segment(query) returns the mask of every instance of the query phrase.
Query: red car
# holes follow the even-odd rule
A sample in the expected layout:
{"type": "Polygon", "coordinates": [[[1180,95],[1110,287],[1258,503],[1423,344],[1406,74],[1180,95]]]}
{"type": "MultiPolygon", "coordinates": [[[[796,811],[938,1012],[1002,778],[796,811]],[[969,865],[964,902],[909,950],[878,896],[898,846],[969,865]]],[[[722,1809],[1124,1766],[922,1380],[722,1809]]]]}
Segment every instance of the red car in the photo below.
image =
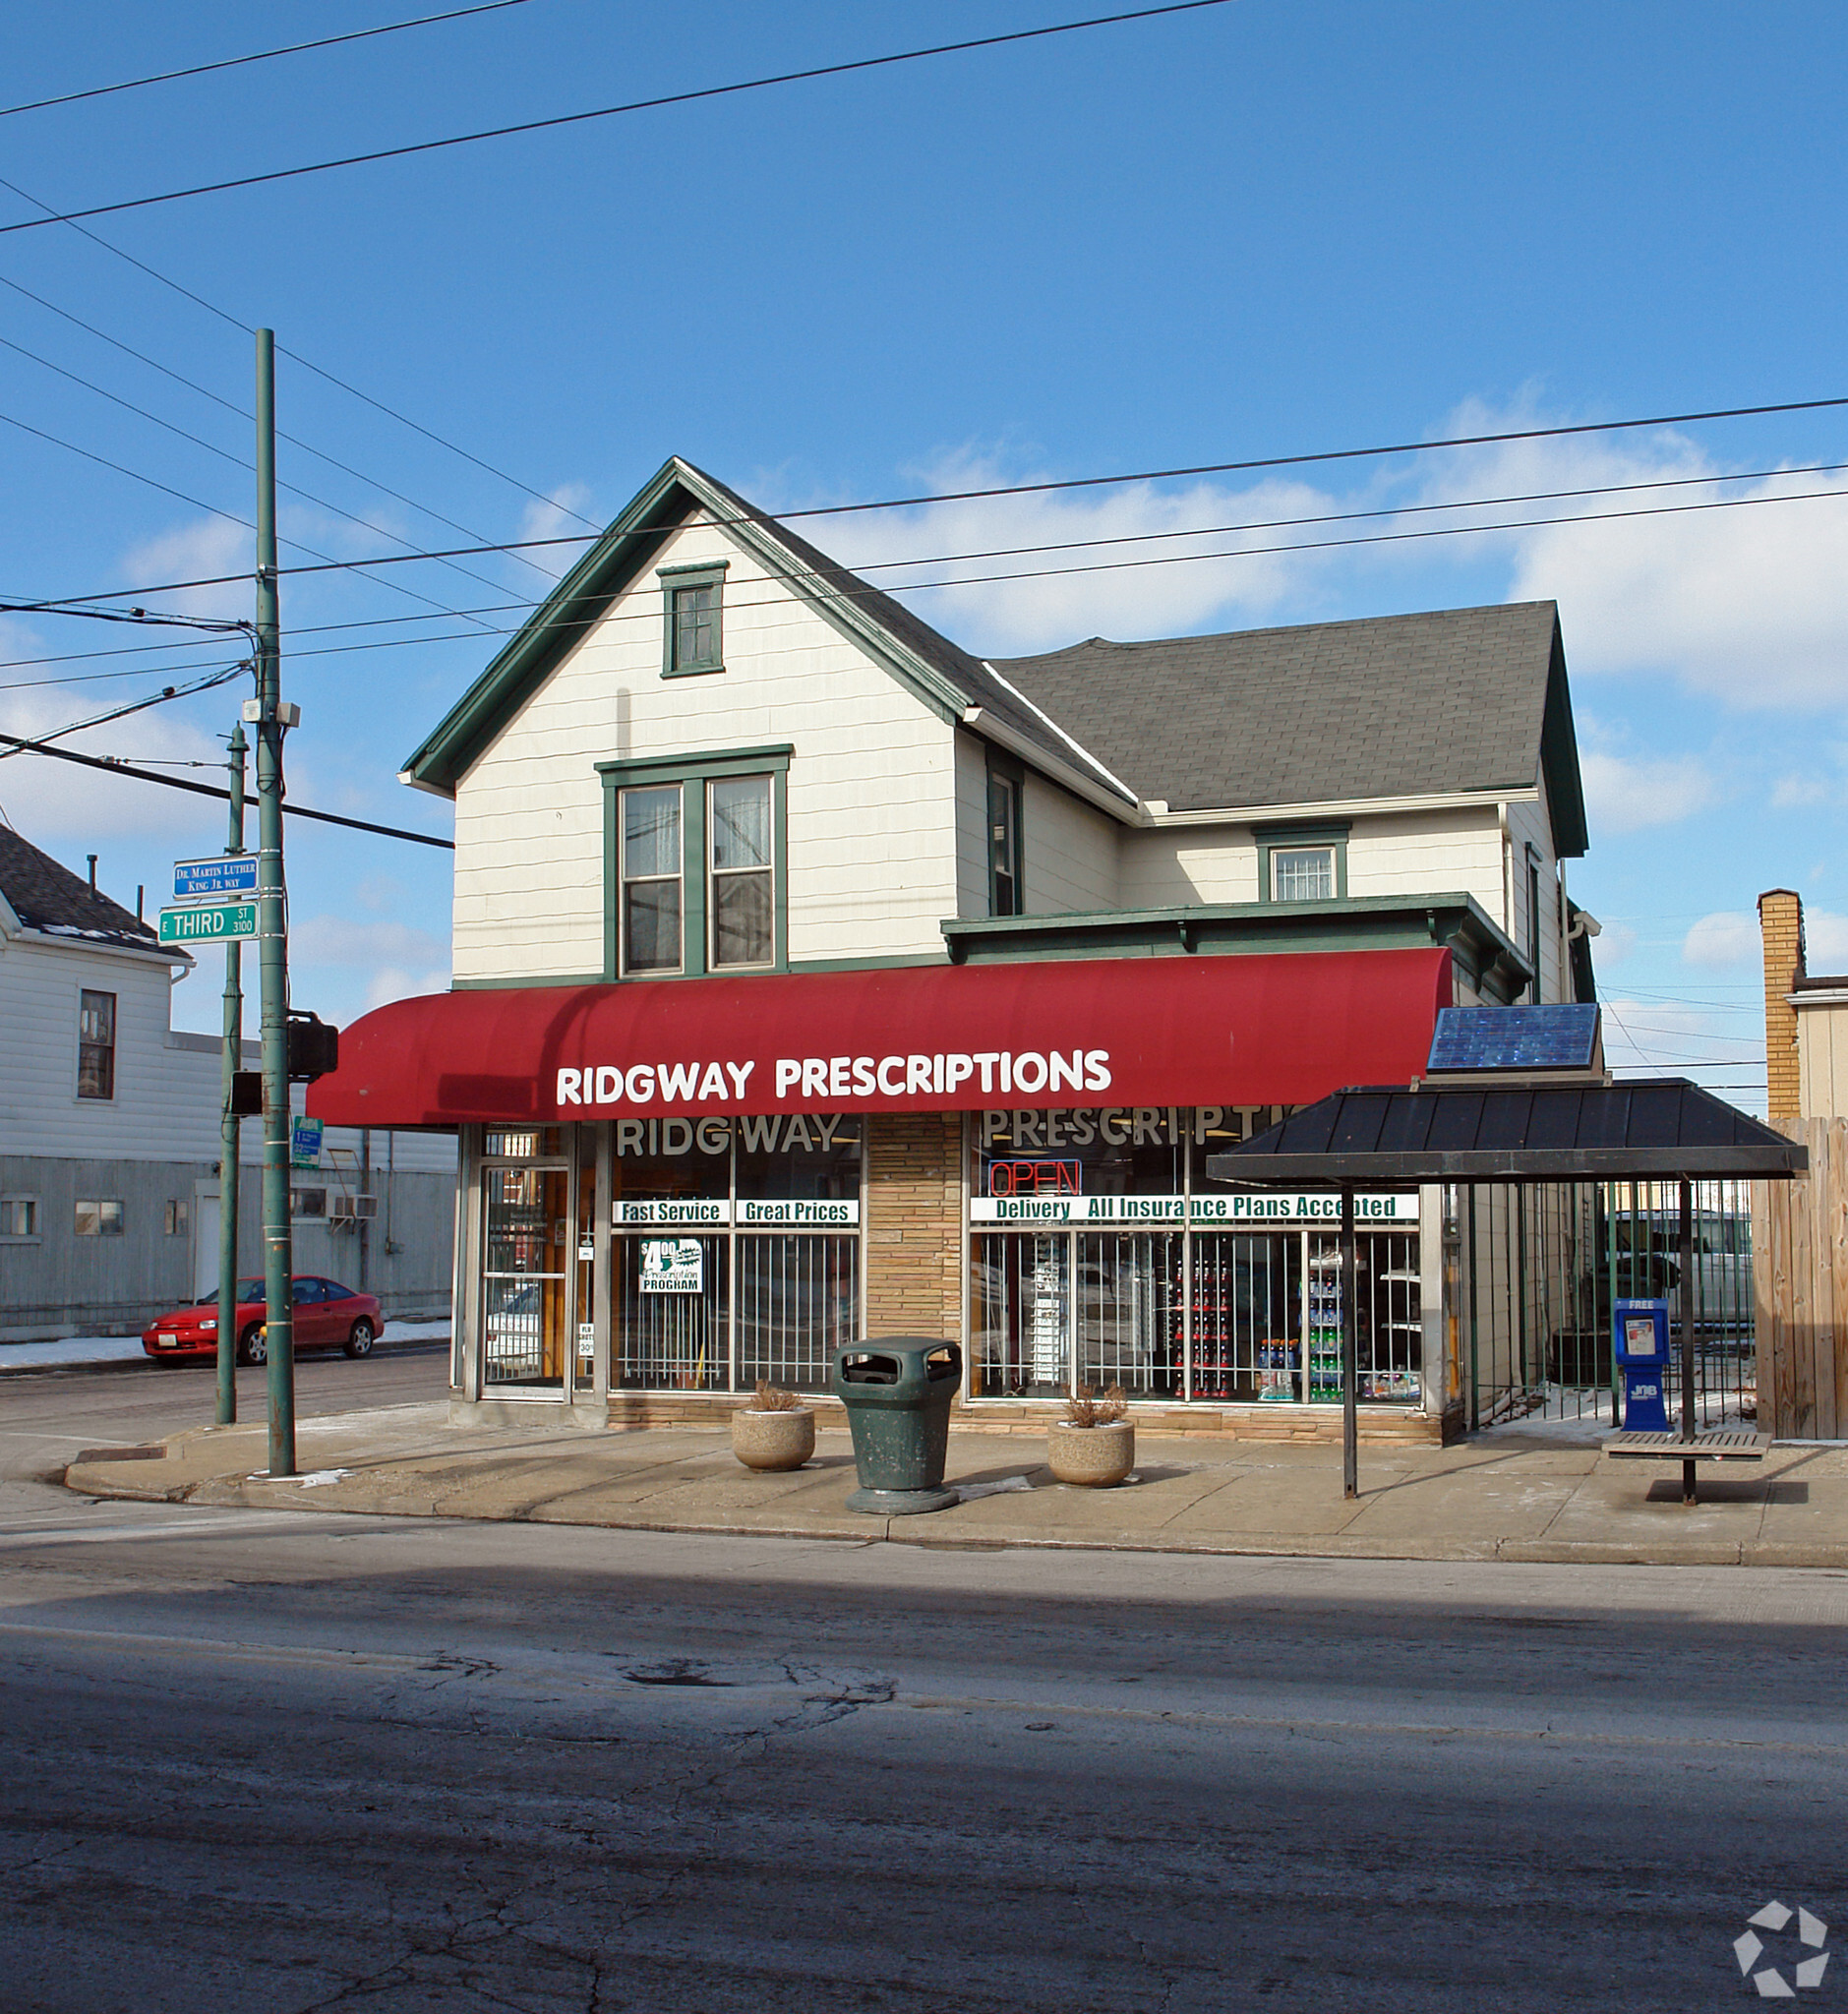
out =
{"type": "MultiPolygon", "coordinates": [[[[385,1326],[378,1299],[319,1275],[295,1275],[292,1282],[294,1347],[298,1351],[337,1347],[353,1358],[368,1356],[385,1326]]],[[[215,1293],[156,1319],[142,1334],[144,1349],[150,1357],[216,1354],[217,1297],[215,1293]]],[[[247,1277],[237,1282],[237,1361],[248,1365],[267,1362],[265,1281],[247,1277]]]]}

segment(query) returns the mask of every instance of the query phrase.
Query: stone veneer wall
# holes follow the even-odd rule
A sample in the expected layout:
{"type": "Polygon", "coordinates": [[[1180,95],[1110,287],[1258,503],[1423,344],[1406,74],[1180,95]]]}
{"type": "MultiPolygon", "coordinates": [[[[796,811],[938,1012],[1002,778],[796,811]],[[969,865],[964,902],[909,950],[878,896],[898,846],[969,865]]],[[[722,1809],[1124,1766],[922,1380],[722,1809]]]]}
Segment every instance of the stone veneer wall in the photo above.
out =
{"type": "Polygon", "coordinates": [[[867,1116],[867,1190],[865,1242],[867,1335],[912,1334],[956,1341],[961,1333],[961,1120],[958,1114],[887,1115],[867,1116]]]}

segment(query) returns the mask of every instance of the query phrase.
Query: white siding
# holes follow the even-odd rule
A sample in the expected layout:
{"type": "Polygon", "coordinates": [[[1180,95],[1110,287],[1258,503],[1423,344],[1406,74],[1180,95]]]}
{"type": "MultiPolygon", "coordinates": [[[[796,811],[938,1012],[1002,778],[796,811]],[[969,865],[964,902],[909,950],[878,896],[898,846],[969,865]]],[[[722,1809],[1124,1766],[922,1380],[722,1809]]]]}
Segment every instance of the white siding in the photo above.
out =
{"type": "MultiPolygon", "coordinates": [[[[192,1133],[177,1115],[189,1103],[190,1060],[168,1046],[170,969],[163,960],[73,940],[48,941],[24,934],[0,937],[0,1138],[8,1153],[72,1158],[156,1160],[192,1156],[192,1133]],[[115,1096],[110,1100],[79,1099],[77,1093],[80,993],[88,987],[116,995],[115,1096]]],[[[209,1113],[216,1111],[215,1076],[209,1113]]]]}
{"type": "Polygon", "coordinates": [[[1799,1107],[1805,1117],[1835,1119],[1848,1116],[1848,1006],[1832,1004],[1800,1005],[1797,1016],[1800,1086],[1799,1107]]]}
{"type": "Polygon", "coordinates": [[[1355,898],[1457,891],[1472,895],[1487,915],[1499,922],[1502,909],[1501,850],[1498,819],[1493,805],[1446,811],[1402,812],[1354,819],[1347,847],[1347,894],[1355,898]]]}
{"type": "Polygon", "coordinates": [[[958,731],[955,736],[957,904],[954,914],[960,918],[985,918],[990,905],[987,812],[987,763],[985,743],[967,732],[958,731]]]}
{"type": "Polygon", "coordinates": [[[1029,771],[1026,775],[1022,808],[1024,914],[1030,916],[1081,913],[1111,909],[1119,904],[1115,821],[1074,796],[1029,771]]]}
{"type": "Polygon", "coordinates": [[[1554,858],[1550,818],[1543,784],[1538,801],[1509,803],[1508,818],[1513,856],[1512,891],[1513,920],[1509,933],[1524,957],[1528,948],[1530,891],[1527,868],[1527,849],[1530,845],[1539,856],[1540,893],[1538,931],[1540,962],[1540,1000],[1558,1001],[1568,997],[1562,930],[1562,908],[1558,864],[1554,858]]]}
{"type": "Polygon", "coordinates": [[[461,979],[559,977],[599,974],[603,959],[603,802],[596,761],[792,742],[788,802],[789,951],[792,962],[942,953],[939,919],[958,914],[956,731],[714,527],[690,526],[667,543],[655,565],[726,559],[722,674],[663,679],[663,593],[652,567],[563,659],[463,778],[456,795],[455,975],[461,979]]]}
{"type": "Polygon", "coordinates": [[[1166,908],[1200,903],[1219,904],[1253,903],[1259,899],[1256,844],[1248,827],[1232,825],[1201,826],[1124,832],[1121,844],[1121,901],[1129,909],[1166,908]]]}

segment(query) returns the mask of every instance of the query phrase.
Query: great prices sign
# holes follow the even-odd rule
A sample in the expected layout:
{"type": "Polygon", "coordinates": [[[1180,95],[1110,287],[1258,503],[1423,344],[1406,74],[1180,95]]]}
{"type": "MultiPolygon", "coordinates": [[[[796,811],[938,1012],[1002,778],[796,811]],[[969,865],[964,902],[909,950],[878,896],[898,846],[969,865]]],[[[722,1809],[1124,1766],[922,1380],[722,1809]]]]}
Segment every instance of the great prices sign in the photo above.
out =
{"type": "Polygon", "coordinates": [[[1346,1085],[1402,1084],[1423,1070],[1438,1008],[1451,1003],[1450,954],[1436,949],[1343,953],[1157,957],[449,992],[382,1007],[342,1032],[340,1069],[310,1087],[309,1110],[332,1124],[402,1126],[818,1111],[959,1111],[1000,1105],[1305,1104],[1346,1085]]]}

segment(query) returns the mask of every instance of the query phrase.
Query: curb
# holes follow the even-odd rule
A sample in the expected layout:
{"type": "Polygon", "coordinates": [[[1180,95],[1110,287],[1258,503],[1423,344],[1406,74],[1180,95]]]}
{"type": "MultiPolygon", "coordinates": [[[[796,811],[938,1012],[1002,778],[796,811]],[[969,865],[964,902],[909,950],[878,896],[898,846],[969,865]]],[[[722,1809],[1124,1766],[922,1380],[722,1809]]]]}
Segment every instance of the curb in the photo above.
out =
{"type": "MultiPolygon", "coordinates": [[[[215,1360],[205,1355],[155,1358],[142,1353],[135,1356],[66,1364],[7,1365],[4,1358],[5,1345],[0,1345],[0,1382],[26,1378],[68,1378],[174,1370],[181,1368],[209,1369],[215,1360]]],[[[387,1337],[376,1342],[370,1357],[446,1352],[450,1348],[449,1341],[422,1338],[393,1341],[387,1337]]],[[[315,1350],[310,1357],[342,1355],[338,1350],[315,1350]]],[[[239,1366],[243,1369],[260,1369],[256,1366],[239,1366]]]]}

